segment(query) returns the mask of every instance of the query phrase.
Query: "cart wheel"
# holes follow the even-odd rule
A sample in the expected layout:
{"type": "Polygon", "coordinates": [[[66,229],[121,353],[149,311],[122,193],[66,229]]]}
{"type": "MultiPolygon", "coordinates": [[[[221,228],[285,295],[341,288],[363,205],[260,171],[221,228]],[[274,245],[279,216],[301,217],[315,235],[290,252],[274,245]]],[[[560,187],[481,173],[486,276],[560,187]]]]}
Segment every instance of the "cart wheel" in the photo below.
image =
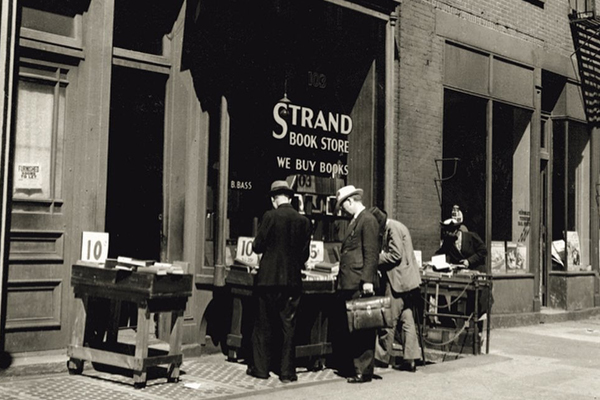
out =
{"type": "Polygon", "coordinates": [[[142,389],[146,387],[146,382],[134,382],[134,388],[137,389],[142,389]]]}
{"type": "Polygon", "coordinates": [[[83,369],[83,360],[75,359],[71,358],[71,359],[67,361],[67,367],[70,375],[78,375],[82,373],[83,369]]]}
{"type": "Polygon", "coordinates": [[[169,377],[168,379],[167,377],[167,382],[172,383],[177,383],[181,380],[180,379],[179,377],[169,377]]]}

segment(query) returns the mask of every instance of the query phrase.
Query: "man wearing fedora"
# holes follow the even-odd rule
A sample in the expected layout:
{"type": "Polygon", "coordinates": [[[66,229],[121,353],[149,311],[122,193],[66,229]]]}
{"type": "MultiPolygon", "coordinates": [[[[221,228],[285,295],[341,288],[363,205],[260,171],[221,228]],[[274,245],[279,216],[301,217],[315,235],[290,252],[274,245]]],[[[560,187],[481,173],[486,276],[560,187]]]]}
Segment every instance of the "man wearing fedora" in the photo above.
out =
{"type": "Polygon", "coordinates": [[[341,355],[340,373],[348,376],[347,382],[352,383],[370,382],[373,378],[376,329],[368,329],[355,331],[350,333],[348,329],[345,302],[359,297],[363,294],[373,294],[378,285],[377,271],[379,252],[378,222],[362,203],[363,190],[350,185],[338,189],[336,197],[336,210],[342,209],[353,217],[348,226],[346,235],[341,248],[340,266],[337,283],[337,313],[338,319],[336,337],[334,337],[334,351],[338,357],[341,355]]]}
{"type": "Polygon", "coordinates": [[[312,229],[309,219],[301,215],[290,205],[294,194],[286,181],[278,180],[272,183],[270,193],[271,201],[274,209],[265,213],[253,243],[253,251],[258,254],[262,254],[255,282],[255,291],[257,298],[257,314],[252,336],[253,360],[247,371],[248,374],[261,379],[267,379],[272,366],[279,375],[279,379],[284,383],[296,381],[294,336],[296,321],[296,312],[300,299],[302,282],[301,272],[308,257],[312,229]],[[280,360],[274,360],[274,356],[281,356],[280,360]]]}

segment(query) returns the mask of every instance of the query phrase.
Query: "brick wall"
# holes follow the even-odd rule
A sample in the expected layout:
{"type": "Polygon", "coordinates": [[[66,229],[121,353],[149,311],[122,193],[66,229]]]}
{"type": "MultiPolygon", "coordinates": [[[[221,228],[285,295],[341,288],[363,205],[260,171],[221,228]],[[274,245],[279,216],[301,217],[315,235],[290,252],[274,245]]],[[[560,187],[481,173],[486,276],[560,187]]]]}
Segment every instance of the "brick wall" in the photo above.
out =
{"type": "Polygon", "coordinates": [[[573,52],[572,40],[568,21],[569,5],[567,0],[546,0],[543,6],[524,0],[405,0],[400,4],[397,35],[399,63],[396,78],[397,93],[396,182],[396,196],[392,216],[404,222],[411,231],[415,248],[423,251],[423,260],[428,260],[439,245],[439,222],[442,217],[434,180],[437,176],[435,159],[442,157],[443,91],[443,39],[435,34],[436,12],[445,12],[453,16],[537,46],[547,52],[567,57],[573,52]]]}

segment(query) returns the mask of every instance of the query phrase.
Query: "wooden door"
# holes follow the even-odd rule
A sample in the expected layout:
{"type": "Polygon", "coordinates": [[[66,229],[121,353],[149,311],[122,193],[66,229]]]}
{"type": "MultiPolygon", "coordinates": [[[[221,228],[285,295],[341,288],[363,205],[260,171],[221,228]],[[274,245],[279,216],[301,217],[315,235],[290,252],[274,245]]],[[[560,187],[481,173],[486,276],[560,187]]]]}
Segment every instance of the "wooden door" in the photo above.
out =
{"type": "Polygon", "coordinates": [[[21,62],[19,71],[15,142],[10,247],[7,293],[6,349],[12,352],[46,350],[65,347],[69,338],[68,325],[70,260],[68,256],[71,244],[78,243],[77,238],[70,237],[66,229],[70,219],[71,209],[70,193],[75,172],[71,162],[73,141],[66,122],[72,83],[76,81],[76,70],[63,65],[45,63],[41,64],[21,62]]]}

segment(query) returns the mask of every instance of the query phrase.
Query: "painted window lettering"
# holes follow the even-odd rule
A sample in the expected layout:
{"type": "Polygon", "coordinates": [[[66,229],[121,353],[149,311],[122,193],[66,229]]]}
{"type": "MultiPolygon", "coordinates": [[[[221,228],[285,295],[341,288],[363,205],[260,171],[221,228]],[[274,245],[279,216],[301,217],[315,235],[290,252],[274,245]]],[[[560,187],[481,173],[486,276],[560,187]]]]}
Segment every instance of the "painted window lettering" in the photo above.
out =
{"type": "Polygon", "coordinates": [[[230,183],[230,188],[232,189],[251,190],[252,188],[252,182],[250,181],[243,181],[231,180],[230,183]]]}
{"type": "Polygon", "coordinates": [[[292,104],[280,103],[275,104],[273,111],[273,115],[275,122],[280,126],[281,130],[278,134],[275,130],[271,133],[275,139],[282,139],[286,137],[289,131],[288,122],[281,115],[282,109],[289,112],[291,125],[298,127],[312,129],[319,129],[325,132],[332,132],[347,135],[351,132],[353,127],[352,120],[349,115],[329,112],[326,113],[321,110],[317,110],[316,116],[313,109],[292,104]]]}

